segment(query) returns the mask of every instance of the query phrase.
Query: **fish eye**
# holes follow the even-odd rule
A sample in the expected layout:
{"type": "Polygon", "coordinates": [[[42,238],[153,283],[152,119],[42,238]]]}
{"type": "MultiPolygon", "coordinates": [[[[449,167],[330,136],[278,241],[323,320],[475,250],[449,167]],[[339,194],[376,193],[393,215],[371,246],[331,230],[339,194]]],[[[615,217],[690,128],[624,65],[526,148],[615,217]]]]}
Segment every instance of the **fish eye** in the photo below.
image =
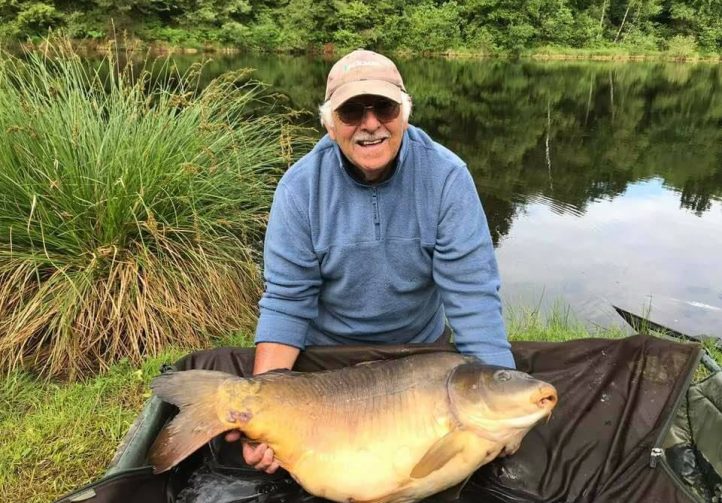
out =
{"type": "Polygon", "coordinates": [[[512,377],[510,372],[506,370],[499,370],[494,373],[494,379],[497,381],[502,382],[509,381],[512,377]]]}

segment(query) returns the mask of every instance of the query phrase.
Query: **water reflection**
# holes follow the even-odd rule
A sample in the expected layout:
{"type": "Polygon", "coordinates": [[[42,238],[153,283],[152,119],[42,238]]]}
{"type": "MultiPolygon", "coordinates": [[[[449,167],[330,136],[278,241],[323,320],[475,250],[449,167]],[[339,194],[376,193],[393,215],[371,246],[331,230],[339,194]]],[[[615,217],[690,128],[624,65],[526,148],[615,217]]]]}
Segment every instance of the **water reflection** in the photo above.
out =
{"type": "MultiPolygon", "coordinates": [[[[652,63],[617,64],[480,61],[449,61],[437,59],[411,59],[398,62],[415,106],[411,120],[468,162],[487,212],[503,276],[505,298],[516,304],[549,304],[559,300],[571,306],[581,318],[606,325],[617,321],[611,302],[638,313],[651,302],[651,318],[684,332],[722,335],[722,71],[721,65],[652,63]]],[[[242,55],[216,58],[204,67],[205,80],[231,69],[253,67],[259,79],[272,84],[291,108],[306,110],[305,123],[317,125],[316,108],[323,99],[326,75],[333,61],[304,57],[242,55]]],[[[182,57],[177,60],[183,67],[199,57],[182,57]]]]}
{"type": "Polygon", "coordinates": [[[619,197],[591,202],[583,215],[555,212],[549,204],[530,203],[515,219],[509,233],[497,249],[507,300],[515,304],[551,306],[555,299],[561,298],[570,303],[576,312],[589,321],[607,325],[613,316],[609,308],[612,303],[639,312],[644,304],[651,303],[653,318],[668,326],[684,328],[690,334],[722,334],[722,271],[720,253],[722,246],[722,203],[713,202],[704,219],[689,211],[680,211],[677,194],[665,188],[660,178],[631,184],[619,197]]]}

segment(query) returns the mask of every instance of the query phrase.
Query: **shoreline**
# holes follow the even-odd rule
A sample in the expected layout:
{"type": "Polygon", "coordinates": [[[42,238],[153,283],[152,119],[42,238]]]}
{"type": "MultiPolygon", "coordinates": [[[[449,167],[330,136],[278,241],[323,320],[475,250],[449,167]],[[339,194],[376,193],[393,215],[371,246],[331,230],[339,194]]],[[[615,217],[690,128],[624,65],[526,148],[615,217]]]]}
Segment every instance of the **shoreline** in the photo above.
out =
{"type": "MultiPolygon", "coordinates": [[[[540,47],[525,50],[519,53],[499,52],[466,49],[437,52],[416,52],[403,49],[388,50],[387,53],[405,59],[416,57],[455,60],[495,60],[568,61],[619,62],[659,62],[682,63],[722,63],[722,54],[704,54],[682,55],[659,51],[638,52],[632,49],[616,48],[582,49],[555,47],[540,47]]],[[[121,45],[112,40],[97,40],[76,39],[69,42],[73,50],[80,54],[100,54],[114,49],[131,53],[140,52],[156,55],[204,55],[211,54],[232,55],[245,53],[294,56],[308,56],[317,57],[333,61],[347,50],[328,45],[321,48],[310,48],[305,51],[277,50],[260,50],[210,44],[199,47],[176,45],[161,41],[153,41],[149,42],[138,39],[127,39],[121,45]]],[[[47,49],[48,41],[44,40],[40,42],[5,42],[2,46],[16,48],[22,51],[43,51],[47,49]]]]}

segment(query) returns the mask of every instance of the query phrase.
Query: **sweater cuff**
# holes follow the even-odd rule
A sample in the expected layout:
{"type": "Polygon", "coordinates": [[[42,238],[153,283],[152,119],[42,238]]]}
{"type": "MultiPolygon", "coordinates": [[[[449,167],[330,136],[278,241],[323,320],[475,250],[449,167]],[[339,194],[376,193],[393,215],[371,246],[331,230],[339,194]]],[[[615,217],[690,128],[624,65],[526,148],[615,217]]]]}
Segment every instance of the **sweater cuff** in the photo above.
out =
{"type": "Polygon", "coordinates": [[[309,323],[305,320],[302,320],[279,313],[271,313],[262,311],[257,325],[255,337],[255,343],[273,342],[292,346],[302,350],[305,348],[305,341],[309,323]]]}
{"type": "Polygon", "coordinates": [[[500,351],[494,351],[493,353],[489,353],[476,351],[470,351],[466,348],[460,347],[457,343],[457,347],[461,353],[471,354],[477,357],[484,365],[495,365],[499,367],[505,367],[511,369],[516,369],[516,364],[514,361],[514,356],[510,350],[500,351]]]}
{"type": "Polygon", "coordinates": [[[499,352],[478,354],[476,355],[484,364],[505,367],[505,368],[516,369],[516,366],[513,355],[511,351],[503,351],[499,352]]]}

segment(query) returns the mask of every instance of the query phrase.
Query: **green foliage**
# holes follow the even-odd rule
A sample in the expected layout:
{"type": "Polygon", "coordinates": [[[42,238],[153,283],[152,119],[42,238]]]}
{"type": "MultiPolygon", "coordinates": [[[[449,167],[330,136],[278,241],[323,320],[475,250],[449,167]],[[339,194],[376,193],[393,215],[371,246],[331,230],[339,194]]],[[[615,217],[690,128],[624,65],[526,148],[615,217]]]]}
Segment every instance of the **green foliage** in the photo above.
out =
{"type": "Polygon", "coordinates": [[[365,40],[363,35],[357,32],[350,31],[346,29],[340,29],[333,33],[333,41],[335,45],[341,48],[353,49],[365,46],[365,40]]]}
{"type": "Polygon", "coordinates": [[[573,17],[573,24],[570,35],[568,45],[572,47],[595,47],[603,38],[603,29],[600,25],[597,17],[597,20],[588,12],[582,12],[573,17]]]}
{"type": "Polygon", "coordinates": [[[268,11],[259,15],[255,23],[250,26],[251,33],[249,43],[255,48],[266,50],[271,50],[279,46],[279,42],[281,35],[281,31],[272,14],[268,11]]]}
{"type": "Polygon", "coordinates": [[[65,23],[64,32],[68,37],[78,39],[101,39],[108,36],[109,31],[106,27],[101,16],[91,16],[85,13],[78,11],[73,11],[65,16],[65,23]]]}
{"type": "Polygon", "coordinates": [[[328,44],[345,49],[364,47],[385,50],[399,49],[435,53],[465,48],[474,51],[502,53],[519,53],[538,47],[596,48],[619,46],[635,52],[664,51],[674,36],[692,37],[698,50],[707,53],[722,53],[722,2],[705,0],[467,0],[425,0],[418,2],[405,2],[401,0],[205,0],[83,0],[77,3],[58,0],[0,0],[0,38],[26,39],[45,35],[48,29],[64,28],[72,37],[98,39],[113,34],[111,27],[142,39],[181,45],[201,46],[208,43],[251,49],[297,51],[319,50],[328,44]]]}
{"type": "Polygon", "coordinates": [[[497,52],[499,49],[492,33],[484,27],[480,27],[472,26],[467,29],[465,38],[467,47],[471,49],[477,50],[484,54],[489,54],[497,52]]]}
{"type": "Polygon", "coordinates": [[[652,52],[659,51],[662,40],[658,35],[653,32],[646,31],[636,27],[632,27],[624,36],[621,40],[620,44],[634,52],[652,52]]]}
{"type": "Polygon", "coordinates": [[[439,53],[451,49],[459,47],[462,43],[459,19],[459,8],[455,0],[438,5],[428,1],[407,8],[408,21],[409,27],[402,45],[418,52],[426,51],[439,53]]]}
{"type": "Polygon", "coordinates": [[[694,56],[697,52],[698,49],[696,39],[692,36],[676,35],[669,40],[667,44],[667,52],[671,55],[677,57],[687,57],[694,56]]]}
{"type": "Polygon", "coordinates": [[[236,21],[229,21],[222,25],[218,33],[218,41],[227,44],[242,46],[248,46],[252,33],[250,28],[236,21]]]}
{"type": "Polygon", "coordinates": [[[53,5],[49,5],[45,3],[34,3],[29,5],[23,10],[18,13],[16,20],[17,29],[21,32],[41,32],[57,23],[60,19],[60,15],[53,5]]]}

